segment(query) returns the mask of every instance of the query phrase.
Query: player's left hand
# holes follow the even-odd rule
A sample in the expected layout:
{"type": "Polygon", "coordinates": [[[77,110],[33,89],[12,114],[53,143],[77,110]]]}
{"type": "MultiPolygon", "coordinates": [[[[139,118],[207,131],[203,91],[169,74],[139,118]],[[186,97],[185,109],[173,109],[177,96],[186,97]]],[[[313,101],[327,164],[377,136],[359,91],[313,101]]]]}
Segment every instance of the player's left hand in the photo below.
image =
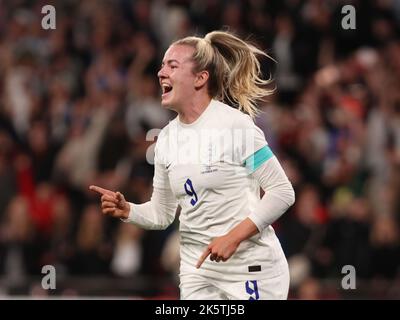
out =
{"type": "Polygon", "coordinates": [[[229,234],[219,237],[213,239],[211,243],[207,247],[207,248],[203,253],[197,263],[196,268],[200,268],[202,264],[208,256],[210,256],[210,260],[218,262],[222,261],[224,262],[228,260],[235,252],[240,243],[229,234]]]}

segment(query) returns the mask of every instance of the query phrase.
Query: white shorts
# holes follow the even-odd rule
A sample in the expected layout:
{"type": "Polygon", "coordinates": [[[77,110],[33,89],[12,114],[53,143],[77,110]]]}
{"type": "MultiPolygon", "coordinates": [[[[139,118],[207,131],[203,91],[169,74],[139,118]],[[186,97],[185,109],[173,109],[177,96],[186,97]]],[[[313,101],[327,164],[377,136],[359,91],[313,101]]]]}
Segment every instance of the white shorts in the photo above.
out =
{"type": "Polygon", "coordinates": [[[182,300],[286,300],[288,295],[290,278],[288,269],[285,272],[278,276],[273,278],[254,280],[250,279],[246,281],[229,281],[209,278],[200,275],[192,274],[181,275],[180,280],[180,294],[182,300]]]}

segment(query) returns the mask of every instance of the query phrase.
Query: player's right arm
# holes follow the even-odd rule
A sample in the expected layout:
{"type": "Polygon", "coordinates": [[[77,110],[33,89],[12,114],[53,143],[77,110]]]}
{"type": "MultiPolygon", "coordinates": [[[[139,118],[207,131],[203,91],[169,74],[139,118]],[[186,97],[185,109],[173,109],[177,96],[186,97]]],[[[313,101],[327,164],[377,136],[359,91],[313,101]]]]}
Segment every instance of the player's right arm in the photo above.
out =
{"type": "Polygon", "coordinates": [[[178,203],[171,189],[168,174],[164,163],[158,160],[156,146],[156,150],[155,166],[153,182],[153,192],[150,201],[142,204],[136,204],[127,202],[121,193],[112,191],[95,186],[91,186],[90,190],[98,192],[102,195],[102,213],[122,219],[122,221],[134,224],[145,229],[159,230],[166,229],[174,220],[178,203]]]}
{"type": "MultiPolygon", "coordinates": [[[[126,201],[123,195],[119,192],[115,192],[96,186],[89,186],[90,190],[97,192],[101,194],[101,205],[103,214],[122,219],[122,221],[135,224],[142,228],[146,229],[159,230],[166,229],[174,220],[177,207],[177,202],[169,186],[161,187],[160,185],[154,184],[151,200],[142,204],[136,204],[126,201]]],[[[154,179],[157,180],[159,173],[158,171],[163,169],[156,165],[154,179]]]]}

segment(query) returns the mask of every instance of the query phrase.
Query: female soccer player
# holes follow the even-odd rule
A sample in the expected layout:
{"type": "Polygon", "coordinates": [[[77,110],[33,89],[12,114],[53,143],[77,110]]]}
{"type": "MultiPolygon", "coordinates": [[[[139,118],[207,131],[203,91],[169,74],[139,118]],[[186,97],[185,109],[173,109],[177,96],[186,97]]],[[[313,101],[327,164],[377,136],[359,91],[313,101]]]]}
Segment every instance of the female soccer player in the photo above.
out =
{"type": "Polygon", "coordinates": [[[181,248],[180,285],[181,299],[287,299],[289,284],[289,273],[286,259],[278,239],[271,225],[294,203],[294,191],[280,164],[269,147],[263,133],[254,123],[252,119],[258,112],[254,101],[272,93],[265,88],[269,81],[261,78],[260,64],[256,55],[267,55],[260,50],[228,32],[215,31],[207,34],[204,38],[188,37],[173,43],[166,52],[158,76],[162,91],[161,104],[177,112],[178,116],[161,131],[155,147],[155,170],[151,200],[143,204],[128,203],[122,194],[94,186],[89,189],[101,193],[102,212],[147,229],[164,229],[174,221],[177,205],[181,205],[180,224],[181,248]],[[266,193],[260,200],[260,185],[266,193]],[[239,106],[234,108],[225,103],[239,106]]]}

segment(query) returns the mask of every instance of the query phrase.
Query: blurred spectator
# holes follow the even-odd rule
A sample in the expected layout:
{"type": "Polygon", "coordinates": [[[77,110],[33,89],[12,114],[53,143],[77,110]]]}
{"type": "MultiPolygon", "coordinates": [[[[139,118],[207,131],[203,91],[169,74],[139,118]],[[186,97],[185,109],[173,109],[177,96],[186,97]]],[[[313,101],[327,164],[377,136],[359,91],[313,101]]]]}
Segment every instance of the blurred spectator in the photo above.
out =
{"type": "Polygon", "coordinates": [[[104,107],[99,107],[95,109],[90,122],[89,119],[90,114],[88,101],[84,101],[75,105],[76,115],[76,121],[74,121],[70,133],[70,138],[60,151],[56,160],[55,173],[61,181],[66,181],[74,187],[81,189],[93,178],[96,168],[96,156],[105,130],[111,115],[109,111],[104,107]]]}
{"type": "Polygon", "coordinates": [[[302,282],[298,290],[298,294],[297,298],[301,300],[321,300],[322,298],[321,290],[321,285],[317,279],[312,278],[308,278],[302,282]]]}
{"type": "Polygon", "coordinates": [[[389,279],[393,279],[400,274],[400,239],[399,230],[395,220],[390,216],[378,216],[373,224],[370,236],[372,251],[372,276],[377,277],[381,277],[389,279]]]}
{"type": "Polygon", "coordinates": [[[131,276],[140,270],[141,265],[142,261],[142,253],[140,240],[143,230],[134,225],[126,224],[120,224],[117,232],[116,241],[113,258],[112,257],[111,267],[114,274],[123,277],[127,277],[131,276]]]}
{"type": "Polygon", "coordinates": [[[324,246],[327,250],[325,254],[328,260],[320,262],[331,268],[330,273],[331,276],[339,276],[344,265],[351,265],[355,267],[358,278],[366,278],[370,276],[372,262],[371,257],[371,252],[369,242],[370,224],[371,214],[366,200],[361,198],[349,198],[345,204],[339,209],[330,211],[335,214],[331,220],[328,226],[324,242],[324,246]]]}
{"type": "Polygon", "coordinates": [[[6,132],[2,131],[0,126],[0,219],[2,219],[7,206],[9,202],[16,193],[17,191],[17,184],[16,173],[14,169],[11,161],[12,155],[13,142],[11,138],[6,132]]]}
{"type": "Polygon", "coordinates": [[[54,200],[52,225],[50,237],[46,252],[43,258],[45,264],[53,265],[57,271],[57,275],[60,277],[69,273],[69,268],[75,249],[72,241],[74,228],[73,224],[76,219],[72,210],[70,201],[63,195],[57,195],[54,200]]]}
{"type": "Polygon", "coordinates": [[[32,222],[27,201],[23,197],[17,196],[10,201],[0,233],[0,271],[5,277],[9,285],[14,285],[19,284],[29,275],[36,275],[40,273],[41,269],[41,252],[43,249],[43,243],[37,238],[36,231],[32,222]]]}
{"type": "Polygon", "coordinates": [[[87,206],[84,210],[77,230],[76,247],[76,251],[71,261],[71,271],[74,274],[89,275],[101,274],[106,275],[110,273],[110,266],[112,251],[111,243],[108,243],[105,238],[104,220],[98,207],[92,204],[87,206]]]}

